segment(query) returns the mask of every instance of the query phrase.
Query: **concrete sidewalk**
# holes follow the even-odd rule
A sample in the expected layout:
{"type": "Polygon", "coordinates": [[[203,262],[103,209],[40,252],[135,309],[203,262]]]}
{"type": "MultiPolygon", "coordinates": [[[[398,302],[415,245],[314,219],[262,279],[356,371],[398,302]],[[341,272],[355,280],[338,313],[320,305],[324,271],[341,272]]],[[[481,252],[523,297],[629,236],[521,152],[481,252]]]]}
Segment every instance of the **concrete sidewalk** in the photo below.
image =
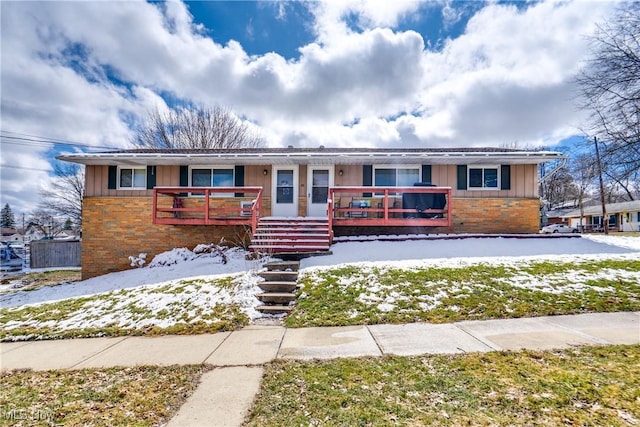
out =
{"type": "Polygon", "coordinates": [[[450,324],[431,324],[423,323],[407,324],[287,329],[279,326],[250,326],[239,331],[195,336],[127,337],[8,343],[0,343],[0,369],[30,368],[35,370],[66,369],[141,365],[210,364],[218,368],[204,375],[198,390],[185,404],[169,425],[239,425],[259,388],[262,374],[262,365],[276,358],[303,359],[322,359],[342,357],[478,352],[506,350],[562,348],[581,345],[640,344],[640,312],[622,312],[483,321],[467,321],[450,324]]]}

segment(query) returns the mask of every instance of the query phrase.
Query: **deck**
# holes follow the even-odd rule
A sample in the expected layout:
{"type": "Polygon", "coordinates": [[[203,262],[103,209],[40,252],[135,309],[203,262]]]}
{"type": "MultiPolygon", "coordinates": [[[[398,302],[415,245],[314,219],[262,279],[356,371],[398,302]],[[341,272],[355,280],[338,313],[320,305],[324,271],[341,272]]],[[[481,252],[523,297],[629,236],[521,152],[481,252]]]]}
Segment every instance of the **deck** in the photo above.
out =
{"type": "MultiPolygon", "coordinates": [[[[451,188],[430,186],[394,187],[348,186],[350,187],[330,187],[327,191],[327,218],[331,241],[334,227],[452,227],[451,188]]],[[[210,226],[237,225],[251,226],[254,236],[263,215],[263,187],[156,187],[153,192],[153,223],[169,225],[206,225],[210,226]]]]}

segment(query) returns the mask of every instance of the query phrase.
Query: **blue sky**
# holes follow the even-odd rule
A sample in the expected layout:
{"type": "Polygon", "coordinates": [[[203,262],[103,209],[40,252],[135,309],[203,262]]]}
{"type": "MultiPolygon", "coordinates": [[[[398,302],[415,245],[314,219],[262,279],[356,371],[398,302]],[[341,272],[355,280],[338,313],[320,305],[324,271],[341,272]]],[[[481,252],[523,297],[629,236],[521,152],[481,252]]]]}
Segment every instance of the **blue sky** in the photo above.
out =
{"type": "Polygon", "coordinates": [[[333,2],[285,1],[111,2],[1,1],[2,144],[0,203],[9,203],[18,211],[32,211],[38,203],[38,191],[49,184],[52,156],[61,151],[129,147],[136,125],[153,109],[169,110],[185,103],[223,106],[231,109],[264,137],[267,146],[423,147],[554,146],[579,134],[584,115],[576,106],[574,79],[588,57],[587,35],[614,10],[615,2],[601,1],[399,1],[346,0],[333,2]],[[15,140],[15,136],[31,135],[33,142],[15,140]],[[52,144],[72,141],[75,145],[52,144]]]}

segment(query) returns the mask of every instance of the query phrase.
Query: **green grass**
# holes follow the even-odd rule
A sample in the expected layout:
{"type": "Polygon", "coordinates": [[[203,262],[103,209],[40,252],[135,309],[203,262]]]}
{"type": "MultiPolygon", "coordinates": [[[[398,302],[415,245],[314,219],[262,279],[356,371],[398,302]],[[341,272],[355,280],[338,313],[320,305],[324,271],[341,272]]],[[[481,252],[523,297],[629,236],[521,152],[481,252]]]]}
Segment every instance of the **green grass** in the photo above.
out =
{"type": "Polygon", "coordinates": [[[78,270],[53,270],[51,271],[24,273],[3,277],[0,281],[1,285],[13,285],[13,288],[0,290],[0,294],[4,294],[19,291],[29,291],[37,289],[41,287],[55,285],[64,282],[73,282],[81,280],[81,272],[78,270]]]}
{"type": "Polygon", "coordinates": [[[49,371],[45,372],[23,371],[0,372],[0,426],[41,426],[64,425],[119,426],[151,426],[164,424],[174,415],[187,397],[193,393],[202,374],[210,368],[202,366],[172,366],[168,367],[146,367],[99,369],[89,369],[73,371],[49,371]]]}
{"type": "MultiPolygon", "coordinates": [[[[372,264],[349,265],[323,269],[302,270],[299,282],[302,288],[294,310],[284,322],[289,327],[330,326],[413,322],[422,321],[441,323],[469,320],[510,318],[597,312],[630,311],[640,310],[640,258],[627,258],[594,259],[575,262],[520,260],[503,264],[464,263],[456,267],[391,267],[372,264]]],[[[238,329],[251,321],[239,305],[228,302],[238,286],[243,286],[242,275],[230,275],[213,279],[185,279],[165,284],[123,290],[32,306],[0,309],[0,340],[65,338],[99,336],[181,334],[199,334],[238,329]]]]}
{"type": "Polygon", "coordinates": [[[247,419],[246,426],[297,425],[303,426],[412,425],[458,426],[463,425],[601,425],[613,426],[638,425],[640,418],[640,346],[587,347],[545,352],[502,352],[436,356],[339,359],[328,361],[297,361],[277,360],[267,365],[261,390],[247,419]]]}
{"type": "Polygon", "coordinates": [[[347,266],[303,272],[300,281],[303,287],[295,309],[285,322],[288,327],[352,325],[425,321],[439,323],[465,320],[507,318],[565,314],[640,310],[640,260],[634,259],[618,260],[610,259],[580,263],[544,262],[530,262],[517,265],[473,265],[454,268],[386,268],[371,266],[347,266]]]}

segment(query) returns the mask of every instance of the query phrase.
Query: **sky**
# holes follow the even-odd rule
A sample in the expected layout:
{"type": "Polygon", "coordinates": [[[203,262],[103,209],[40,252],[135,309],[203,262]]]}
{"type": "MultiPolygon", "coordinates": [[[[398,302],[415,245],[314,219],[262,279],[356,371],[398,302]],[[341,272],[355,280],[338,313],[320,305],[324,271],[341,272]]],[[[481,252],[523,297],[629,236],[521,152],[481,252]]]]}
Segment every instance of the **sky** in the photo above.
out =
{"type": "Polygon", "coordinates": [[[15,213],[31,212],[38,206],[40,189],[50,186],[55,155],[65,152],[130,148],[135,129],[152,109],[164,110],[190,104],[227,107],[259,133],[270,147],[405,147],[554,146],[578,135],[585,116],[576,106],[576,90],[573,79],[589,55],[588,35],[616,9],[613,1],[404,1],[214,1],[149,3],[140,1],[4,1],[0,2],[1,27],[0,204],[9,203],[15,213]]]}

